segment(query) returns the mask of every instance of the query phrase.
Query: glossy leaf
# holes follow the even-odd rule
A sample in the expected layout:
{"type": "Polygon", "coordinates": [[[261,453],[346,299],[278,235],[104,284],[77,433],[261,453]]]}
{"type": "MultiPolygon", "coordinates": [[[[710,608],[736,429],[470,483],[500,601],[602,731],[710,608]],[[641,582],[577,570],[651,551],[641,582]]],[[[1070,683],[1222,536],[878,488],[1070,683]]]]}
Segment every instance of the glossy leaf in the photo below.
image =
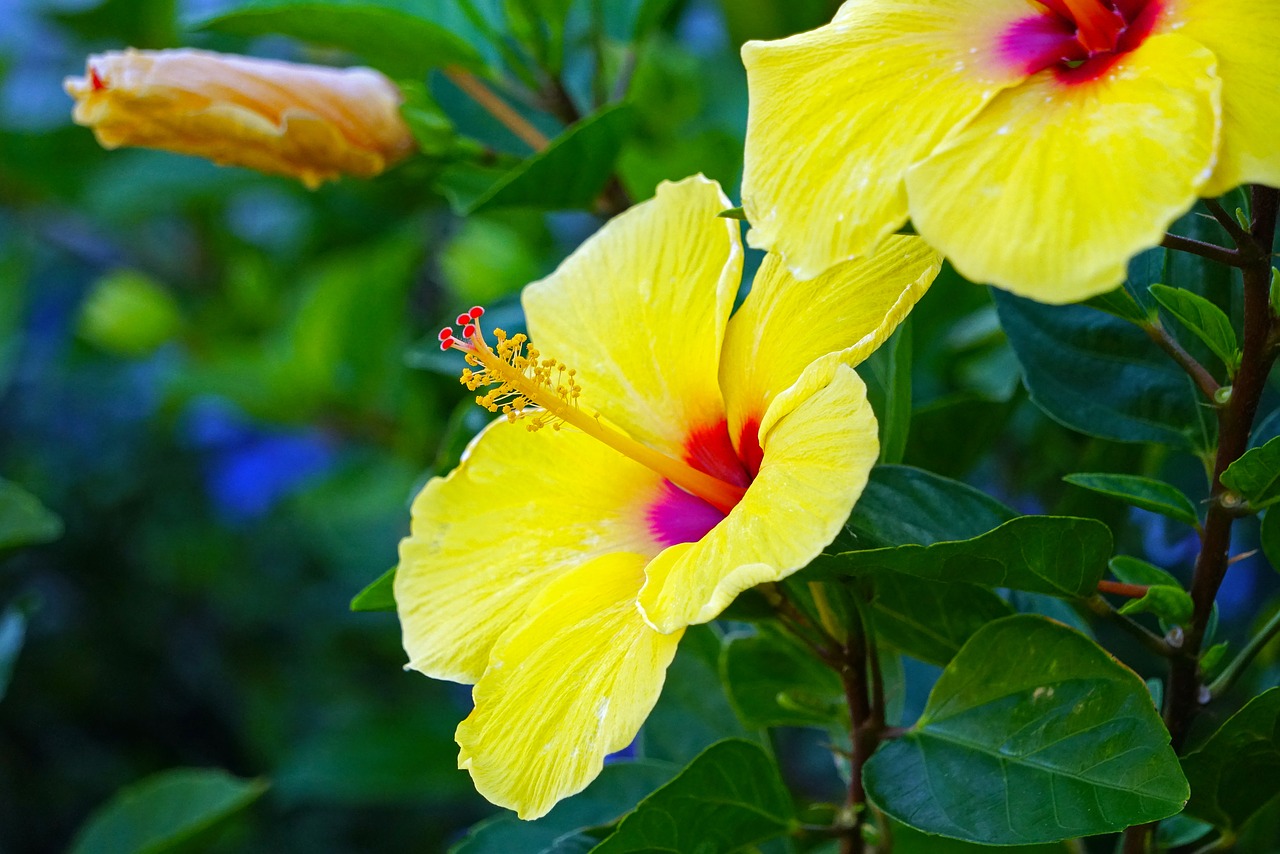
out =
{"type": "Polygon", "coordinates": [[[616,159],[632,128],[634,118],[629,105],[621,104],[607,107],[571,126],[545,149],[493,181],[489,181],[470,167],[449,169],[441,177],[444,190],[460,214],[469,214],[501,208],[526,208],[546,210],[591,209],[612,174],[616,159]]]}
{"type": "Polygon", "coordinates": [[[980,854],[985,851],[992,854],[993,850],[998,850],[1000,854],[1068,854],[1072,849],[1061,843],[1051,843],[1036,845],[1015,845],[995,849],[991,847],[933,835],[929,835],[897,822],[892,822],[893,854],[980,854]]]}
{"type": "Polygon", "coordinates": [[[897,573],[883,573],[872,581],[871,613],[877,638],[916,659],[940,665],[948,663],[969,638],[988,622],[1014,614],[1014,609],[996,593],[976,584],[936,582],[897,573]]]}
{"type": "Polygon", "coordinates": [[[195,29],[204,29],[241,36],[284,35],[323,46],[336,47],[354,53],[369,64],[394,77],[420,78],[433,68],[456,65],[479,69],[483,59],[472,42],[476,37],[464,15],[446,3],[418,3],[411,0],[249,0],[223,11],[188,22],[195,29]]]}
{"type": "Polygon", "coordinates": [[[248,806],[265,792],[267,784],[260,780],[244,780],[215,769],[176,769],[154,775],[119,792],[93,815],[79,833],[71,849],[72,854],[149,854],[170,850],[248,806]]]}
{"type": "Polygon", "coordinates": [[[1147,585],[1180,585],[1176,577],[1164,570],[1138,558],[1126,555],[1117,555],[1110,560],[1108,565],[1112,573],[1119,581],[1130,584],[1147,585]]]}
{"type": "Polygon", "coordinates": [[[1240,357],[1239,345],[1235,331],[1227,315],[1213,303],[1195,293],[1161,284],[1152,284],[1148,290],[1160,306],[1204,343],[1219,360],[1233,372],[1238,365],[1240,357]]]}
{"type": "Polygon", "coordinates": [[[999,291],[993,292],[1002,325],[1023,369],[1024,380],[1034,402],[1055,420],[1084,434],[1126,442],[1156,442],[1188,449],[1206,444],[1195,392],[1185,374],[1135,325],[1085,306],[1046,306],[999,291]]]}
{"type": "Polygon", "coordinates": [[[1193,526],[1199,525],[1194,505],[1188,497],[1174,486],[1155,479],[1133,475],[1097,473],[1078,473],[1065,476],[1063,480],[1073,485],[1116,498],[1131,505],[1154,512],[1193,526]]]}
{"type": "Polygon", "coordinates": [[[1021,615],[994,622],[975,634],[943,672],[918,723],[906,735],[883,745],[867,764],[863,778],[872,802],[891,817],[927,833],[995,845],[1033,844],[1109,832],[1174,815],[1190,794],[1165,730],[1141,680],[1081,634],[1041,617],[1021,615]]]}
{"type": "Polygon", "coordinates": [[[723,648],[720,664],[721,676],[730,700],[747,728],[763,728],[773,726],[822,726],[847,725],[847,711],[843,686],[838,676],[798,640],[775,627],[763,625],[756,633],[731,636],[723,648]]]}
{"type": "Polygon", "coordinates": [[[1228,466],[1221,476],[1221,483],[1239,494],[1255,509],[1260,509],[1280,499],[1280,438],[1276,438],[1259,447],[1248,451],[1228,466]]]}
{"type": "Polygon", "coordinates": [[[1183,758],[1182,765],[1193,791],[1185,813],[1225,829],[1237,829],[1280,792],[1280,688],[1272,688],[1254,698],[1226,722],[1195,751],[1183,758]]]}
{"type": "Polygon", "coordinates": [[[1260,526],[1260,542],[1265,556],[1273,569],[1280,571],[1280,512],[1276,512],[1274,507],[1264,512],[1260,526]]]}
{"type": "Polygon", "coordinates": [[[840,545],[856,545],[865,548],[911,544],[926,545],[941,541],[969,539],[991,530],[1016,516],[1014,512],[994,499],[968,485],[917,468],[881,465],[874,468],[868,483],[847,524],[849,539],[838,540],[829,551],[841,551],[840,545]]]}
{"type": "Polygon", "coordinates": [[[1120,614],[1151,613],[1168,623],[1176,625],[1185,625],[1190,622],[1194,607],[1190,594],[1179,585],[1162,585],[1151,585],[1143,597],[1126,602],[1119,610],[1120,614]]]}
{"type": "Polygon", "coordinates": [[[0,478],[0,553],[9,549],[50,542],[62,536],[63,528],[61,520],[51,512],[33,495],[13,482],[0,478]]]}
{"type": "Polygon", "coordinates": [[[646,761],[619,762],[606,765],[597,779],[582,792],[557,804],[549,814],[535,821],[522,821],[510,814],[496,816],[473,827],[465,838],[451,848],[449,854],[510,854],[516,852],[531,854],[565,854],[586,850],[595,842],[582,834],[585,830],[614,823],[646,796],[672,778],[680,768],[672,763],[646,761]]]}
{"type": "Polygon", "coordinates": [[[990,587],[1004,587],[1067,598],[1091,596],[1107,567],[1113,543],[1108,527],[1097,520],[1071,517],[1026,516],[1013,519],[986,533],[968,540],[935,543],[929,546],[908,545],[893,548],[825,554],[814,561],[808,571],[815,576],[863,575],[896,572],[936,581],[972,583],[990,587]]]}
{"type": "Polygon", "coordinates": [[[795,826],[792,803],[773,760],[760,745],[732,738],[712,745],[671,781],[643,800],[633,812],[624,817],[615,832],[592,850],[592,854],[627,854],[658,851],[681,852],[705,851],[732,852],[787,833],[795,826]]]}
{"type": "Polygon", "coordinates": [[[392,567],[358,593],[351,601],[349,606],[351,611],[363,612],[380,611],[396,611],[396,605],[393,589],[396,567],[392,567]]]}

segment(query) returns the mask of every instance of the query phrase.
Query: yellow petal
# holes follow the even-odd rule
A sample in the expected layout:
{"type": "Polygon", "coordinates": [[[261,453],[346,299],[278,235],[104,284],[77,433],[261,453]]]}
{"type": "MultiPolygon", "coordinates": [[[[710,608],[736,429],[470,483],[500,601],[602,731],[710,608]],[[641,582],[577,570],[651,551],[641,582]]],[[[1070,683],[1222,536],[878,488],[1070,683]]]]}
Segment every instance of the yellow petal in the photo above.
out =
{"type": "Polygon", "coordinates": [[[1280,144],[1277,140],[1277,130],[1280,126],[1280,3],[1254,0],[1173,0],[1163,17],[1161,29],[1173,30],[1202,44],[1216,54],[1222,87],[1222,135],[1217,168],[1208,184],[1200,191],[1203,196],[1219,195],[1243,183],[1259,183],[1280,188],[1280,144]]]}
{"type": "Polygon", "coordinates": [[[1219,127],[1219,80],[1213,75],[1214,55],[1196,43],[1178,35],[1156,35],[1116,61],[1104,75],[1088,81],[1065,82],[1048,70],[994,99],[980,115],[907,175],[912,219],[921,235],[945,254],[965,277],[1047,303],[1071,303],[1114,288],[1124,279],[1127,261],[1138,252],[1159,243],[1168,225],[1192,205],[1213,167],[1219,127]]]}
{"type": "Polygon", "coordinates": [[[531,604],[521,620],[497,641],[489,668],[473,691],[475,710],[458,728],[459,766],[470,771],[478,791],[491,802],[516,810],[523,820],[543,816],[559,800],[582,790],[600,773],[605,755],[629,745],[657,700],[681,633],[661,635],[645,624],[634,601],[643,579],[643,556],[616,553],[575,568],[554,581],[531,604]]]}
{"type": "Polygon", "coordinates": [[[838,362],[820,361],[809,366],[794,385],[777,396],[766,411],[760,430],[763,458],[758,474],[741,501],[724,520],[699,541],[670,547],[655,558],[646,569],[647,580],[639,601],[647,618],[658,631],[670,632],[715,618],[741,591],[761,583],[781,579],[807,565],[837,535],[863,489],[878,453],[877,425],[861,381],[852,369],[838,362]]]}
{"type": "Polygon", "coordinates": [[[572,254],[552,275],[525,288],[523,300],[532,342],[544,355],[562,360],[578,370],[583,402],[646,444],[682,458],[686,433],[721,422],[725,414],[716,376],[725,326],[741,277],[742,254],[736,221],[716,216],[731,205],[717,183],[699,176],[659,186],[655,197],[614,218],[572,254]]]}
{"type": "Polygon", "coordinates": [[[850,0],[827,26],[775,42],[748,42],[742,50],[750,93],[742,198],[752,229],[747,239],[753,245],[781,254],[797,278],[810,279],[840,261],[866,255],[907,220],[908,210],[903,178],[908,166],[928,155],[949,131],[966,120],[1002,88],[1023,79],[1022,72],[999,59],[998,41],[1012,23],[1034,12],[1026,0],[850,0]]]}
{"type": "Polygon", "coordinates": [[[728,411],[730,434],[740,446],[743,427],[749,425],[749,442],[755,442],[754,429],[774,396],[792,385],[809,364],[820,357],[854,367],[860,363],[891,334],[929,287],[941,267],[941,256],[917,237],[892,236],[869,258],[840,263],[813,281],[797,282],[776,254],[767,256],[755,278],[749,295],[729,323],[720,373],[728,411]]]}
{"type": "Polygon", "coordinates": [[[89,57],[85,78],[68,78],[63,86],[77,101],[72,118],[79,124],[91,127],[103,147],[138,146],[162,149],[298,178],[311,187],[345,173],[369,178],[412,151],[414,141],[399,114],[400,92],[386,77],[368,68],[337,69],[184,49],[180,50],[112,52],[89,57]]]}
{"type": "Polygon", "coordinates": [[[619,550],[655,555],[660,548],[646,526],[646,507],[662,500],[663,481],[655,474],[593,439],[571,429],[528,432],[523,424],[500,421],[492,425],[475,440],[461,464],[445,478],[433,478],[414,501],[411,535],[402,541],[394,591],[410,666],[432,677],[474,683],[484,671],[494,640],[518,620],[533,597],[551,580],[592,558],[619,550]]]}

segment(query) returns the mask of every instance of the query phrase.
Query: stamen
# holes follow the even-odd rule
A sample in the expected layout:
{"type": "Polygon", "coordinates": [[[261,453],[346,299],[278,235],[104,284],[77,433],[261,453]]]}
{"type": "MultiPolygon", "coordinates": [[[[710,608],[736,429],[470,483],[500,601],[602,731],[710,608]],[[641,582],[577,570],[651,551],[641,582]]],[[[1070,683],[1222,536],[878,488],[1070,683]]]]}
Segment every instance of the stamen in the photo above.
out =
{"type": "Polygon", "coordinates": [[[553,358],[545,358],[522,333],[509,337],[502,329],[494,329],[496,347],[490,347],[478,323],[484,309],[475,307],[457,320],[463,327],[463,340],[457,339],[449,329],[441,330],[442,349],[455,348],[464,352],[467,364],[480,370],[464,369],[460,381],[471,391],[486,386],[496,386],[476,398],[477,404],[492,412],[504,414],[511,423],[523,419],[531,433],[548,426],[558,431],[562,424],[569,424],[655,472],[682,489],[701,498],[726,514],[742,499],[746,489],[721,480],[639,442],[604,421],[599,414],[580,404],[581,387],[578,383],[576,370],[553,358]]]}
{"type": "Polygon", "coordinates": [[[1078,41],[1084,48],[1092,53],[1108,52],[1115,49],[1121,32],[1124,28],[1126,23],[1122,15],[1100,0],[1040,0],[1043,4],[1061,16],[1075,23],[1078,41]]]}

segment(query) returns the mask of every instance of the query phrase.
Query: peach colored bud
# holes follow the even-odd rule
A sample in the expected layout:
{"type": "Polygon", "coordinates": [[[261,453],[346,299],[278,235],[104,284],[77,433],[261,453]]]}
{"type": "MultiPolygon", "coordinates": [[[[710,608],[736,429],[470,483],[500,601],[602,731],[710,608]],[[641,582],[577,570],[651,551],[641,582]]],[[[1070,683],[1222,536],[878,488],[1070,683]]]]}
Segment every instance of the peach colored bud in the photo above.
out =
{"type": "Polygon", "coordinates": [[[382,74],[367,68],[337,69],[192,50],[140,51],[131,49],[89,56],[84,78],[68,77],[63,88],[76,99],[73,121],[93,129],[100,144],[109,150],[122,146],[152,147],[208,158],[218,164],[246,166],[264,172],[296,177],[311,188],[344,174],[365,177],[375,176],[413,150],[414,142],[398,111],[402,95],[382,74]]]}

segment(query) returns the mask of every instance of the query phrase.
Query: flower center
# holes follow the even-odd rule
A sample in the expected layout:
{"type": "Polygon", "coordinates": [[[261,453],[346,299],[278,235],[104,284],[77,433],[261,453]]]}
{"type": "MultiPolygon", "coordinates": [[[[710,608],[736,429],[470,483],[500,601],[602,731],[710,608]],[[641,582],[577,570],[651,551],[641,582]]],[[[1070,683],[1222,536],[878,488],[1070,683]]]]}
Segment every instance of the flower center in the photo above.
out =
{"type": "Polygon", "coordinates": [[[567,423],[646,467],[726,514],[741,500],[746,488],[726,482],[639,442],[603,420],[601,416],[578,402],[581,392],[575,371],[556,359],[544,357],[520,334],[508,337],[502,329],[495,329],[496,349],[486,341],[480,323],[484,310],[478,306],[456,319],[462,328],[460,339],[449,326],[440,331],[441,350],[458,349],[471,367],[463,371],[460,381],[470,390],[495,386],[475,399],[478,404],[492,412],[501,412],[512,422],[523,419],[531,432],[549,426],[556,431],[567,423]]]}
{"type": "Polygon", "coordinates": [[[1138,47],[1151,31],[1163,5],[1162,0],[1037,0],[1045,11],[1017,20],[1000,36],[998,52],[1002,59],[1028,75],[1053,67],[1065,82],[1078,82],[1095,78],[1106,70],[1115,58],[1138,47]]]}

